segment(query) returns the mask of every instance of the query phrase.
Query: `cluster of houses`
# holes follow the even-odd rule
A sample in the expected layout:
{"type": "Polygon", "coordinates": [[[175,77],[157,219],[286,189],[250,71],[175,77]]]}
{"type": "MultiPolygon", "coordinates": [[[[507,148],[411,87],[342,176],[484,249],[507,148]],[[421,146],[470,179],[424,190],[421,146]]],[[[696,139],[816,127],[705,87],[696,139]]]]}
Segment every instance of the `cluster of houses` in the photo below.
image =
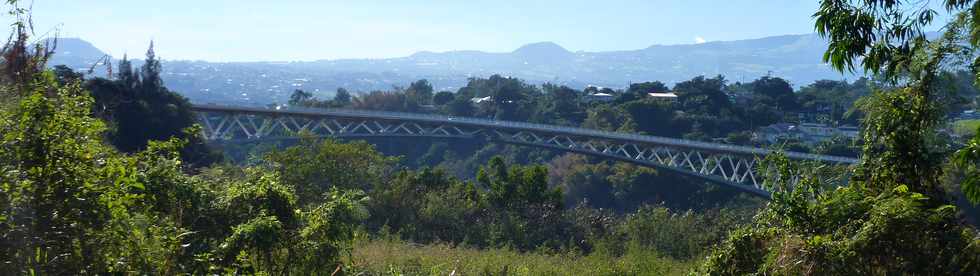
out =
{"type": "MultiPolygon", "coordinates": [[[[753,134],[753,140],[758,142],[772,144],[784,141],[797,141],[812,145],[838,137],[854,140],[858,138],[859,132],[859,127],[850,125],[832,126],[827,124],[819,123],[777,123],[757,129],[753,134]]],[[[618,96],[611,93],[607,93],[600,89],[587,89],[587,94],[582,96],[581,101],[588,103],[601,103],[614,101],[618,96]]],[[[652,99],[661,100],[668,103],[676,102],[678,95],[671,91],[666,92],[654,93],[648,93],[647,96],[652,99]]],[[[479,104],[492,101],[492,97],[488,96],[486,97],[477,97],[470,99],[473,104],[479,104]]],[[[965,116],[973,116],[980,115],[971,112],[962,114],[965,116]]],[[[801,115],[801,121],[812,121],[811,118],[806,119],[801,115]]]]}
{"type": "Polygon", "coordinates": [[[835,127],[819,123],[803,123],[799,124],[787,123],[777,123],[761,128],[754,133],[754,139],[758,141],[772,144],[782,141],[793,140],[802,142],[808,144],[816,144],[837,137],[843,137],[849,139],[857,139],[859,134],[859,129],[857,126],[845,125],[835,127]]]}
{"type": "MultiPolygon", "coordinates": [[[[594,89],[595,92],[590,92],[581,97],[581,101],[587,103],[599,103],[612,102],[618,96],[610,93],[602,92],[601,88],[594,89]]],[[[648,97],[670,103],[675,102],[678,96],[673,92],[667,91],[669,92],[651,93],[647,93],[648,97]]],[[[485,97],[475,97],[469,100],[474,104],[479,104],[492,101],[492,96],[487,96],[485,97]]]]}
{"type": "MultiPolygon", "coordinates": [[[[587,103],[600,102],[610,102],[616,99],[617,96],[609,93],[602,92],[600,91],[589,93],[582,97],[582,101],[587,103]]],[[[669,91],[665,92],[654,93],[656,92],[647,93],[647,96],[654,99],[660,100],[671,103],[676,101],[678,96],[674,92],[669,91]]]]}

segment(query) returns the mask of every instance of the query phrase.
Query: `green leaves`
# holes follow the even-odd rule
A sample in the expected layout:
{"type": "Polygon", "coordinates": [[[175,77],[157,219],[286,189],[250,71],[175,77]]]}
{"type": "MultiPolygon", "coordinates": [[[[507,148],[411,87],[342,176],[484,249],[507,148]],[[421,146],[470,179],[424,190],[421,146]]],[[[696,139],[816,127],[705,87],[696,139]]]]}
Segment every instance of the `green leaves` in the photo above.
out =
{"type": "MultiPolygon", "coordinates": [[[[735,232],[723,246],[709,257],[699,272],[737,274],[823,274],[846,275],[889,274],[932,274],[967,275],[979,270],[980,250],[975,244],[976,231],[957,222],[955,207],[946,204],[938,183],[946,153],[937,143],[936,127],[942,117],[941,94],[935,82],[940,68],[954,56],[973,49],[962,49],[960,33],[975,10],[962,13],[949,23],[942,37],[933,42],[927,41],[922,29],[935,19],[935,12],[920,2],[882,0],[824,0],[815,15],[817,31],[831,42],[823,59],[839,70],[853,70],[853,60],[860,59],[865,70],[894,82],[900,79],[908,81],[903,87],[889,90],[879,90],[858,102],[858,107],[867,115],[863,121],[863,152],[862,161],[849,185],[828,191],[810,179],[812,174],[794,166],[778,154],[767,159],[777,167],[768,170],[773,177],[766,184],[774,189],[770,205],[758,217],[756,224],[735,232]]],[[[954,162],[967,169],[968,179],[979,177],[976,171],[980,140],[974,140],[954,156],[954,162]]],[[[950,10],[961,9],[975,1],[948,0],[945,7],[950,10]]],[[[965,188],[976,182],[964,181],[965,188]]]]}
{"type": "Polygon", "coordinates": [[[888,91],[877,90],[870,96],[859,100],[858,107],[867,114],[863,122],[864,128],[861,134],[864,142],[861,180],[874,194],[886,191],[899,184],[906,184],[911,190],[925,194],[937,200],[942,198],[942,194],[939,190],[939,176],[941,172],[941,166],[947,152],[932,141],[936,141],[936,127],[942,111],[937,102],[922,91],[923,87],[915,86],[888,91]]]}
{"type": "MultiPolygon", "coordinates": [[[[11,204],[2,210],[4,235],[0,236],[0,243],[12,245],[0,250],[3,259],[11,261],[0,264],[0,268],[10,272],[58,274],[139,270],[166,274],[168,259],[174,257],[180,239],[174,237],[179,231],[170,215],[158,216],[151,207],[174,199],[175,194],[159,192],[164,185],[156,180],[179,180],[179,166],[167,159],[155,159],[153,153],[142,153],[135,156],[122,155],[103,143],[105,124],[90,116],[92,100],[77,83],[69,82],[61,85],[48,73],[37,75],[16,107],[0,110],[0,129],[4,130],[0,143],[0,180],[4,187],[4,201],[11,204]]],[[[167,209],[180,214],[181,209],[167,209]]],[[[157,153],[168,151],[161,148],[157,153]]]]}
{"type": "MultiPolygon", "coordinates": [[[[864,71],[876,74],[880,73],[889,80],[895,80],[912,67],[913,55],[925,49],[928,44],[924,28],[929,27],[936,18],[937,12],[929,7],[928,0],[924,3],[903,1],[881,0],[853,1],[847,0],[823,0],[814,16],[816,22],[815,27],[819,35],[830,39],[828,48],[823,60],[839,71],[855,71],[854,60],[860,59],[864,71]]],[[[972,0],[946,0],[946,9],[952,13],[969,6],[972,0]]]]}
{"type": "Polygon", "coordinates": [[[561,208],[561,191],[549,189],[547,181],[548,172],[544,166],[528,166],[512,165],[508,167],[500,156],[496,156],[489,161],[487,166],[481,167],[476,180],[489,190],[487,197],[493,205],[506,209],[517,210],[537,205],[546,205],[550,208],[561,208]]]}
{"type": "Polygon", "coordinates": [[[364,142],[342,143],[332,139],[318,140],[312,137],[301,141],[299,145],[265,155],[265,162],[277,172],[283,184],[295,189],[298,204],[305,207],[321,201],[333,187],[341,189],[368,189],[380,184],[382,179],[390,174],[394,163],[397,159],[384,156],[375,150],[373,146],[364,142]]]}
{"type": "Polygon", "coordinates": [[[334,269],[343,253],[350,253],[354,231],[354,227],[364,220],[368,218],[369,214],[364,205],[367,199],[361,191],[342,191],[335,189],[330,192],[329,200],[302,214],[306,224],[299,232],[300,245],[302,262],[293,264],[305,269],[304,273],[323,274],[334,269]]]}
{"type": "Polygon", "coordinates": [[[731,274],[797,274],[804,273],[838,275],[897,274],[947,274],[962,275],[966,271],[976,271],[980,250],[971,244],[977,237],[974,229],[957,224],[956,207],[949,205],[930,207],[929,198],[905,185],[894,185],[892,189],[871,196],[858,186],[843,187],[825,192],[814,200],[800,201],[796,198],[774,193],[774,201],[758,215],[754,224],[735,231],[707,260],[700,269],[700,273],[726,271],[731,274]]]}
{"type": "Polygon", "coordinates": [[[296,198],[292,188],[281,183],[277,174],[256,168],[245,169],[246,175],[245,180],[231,185],[221,200],[222,206],[231,212],[233,217],[246,219],[260,214],[274,216],[280,222],[291,228],[296,227],[298,221],[294,210],[298,208],[296,198]]]}
{"type": "Polygon", "coordinates": [[[977,130],[978,135],[969,140],[963,148],[954,153],[952,158],[952,162],[964,170],[965,176],[962,182],[959,184],[962,191],[968,200],[975,205],[980,204],[980,167],[977,166],[980,165],[980,127],[977,130]]]}
{"type": "Polygon", "coordinates": [[[276,248],[286,245],[284,243],[287,239],[283,224],[274,216],[265,215],[263,212],[262,214],[234,227],[232,233],[220,246],[226,258],[241,256],[242,253],[250,252],[259,258],[259,263],[264,271],[274,271],[274,266],[277,262],[271,258],[276,248]]]}

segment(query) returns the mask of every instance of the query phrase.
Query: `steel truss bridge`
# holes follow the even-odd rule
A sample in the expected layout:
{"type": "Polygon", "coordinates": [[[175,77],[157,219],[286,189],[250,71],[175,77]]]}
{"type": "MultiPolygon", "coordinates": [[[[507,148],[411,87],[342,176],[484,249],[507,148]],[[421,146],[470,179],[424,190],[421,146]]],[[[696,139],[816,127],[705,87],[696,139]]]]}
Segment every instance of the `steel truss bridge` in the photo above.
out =
{"type": "MultiPolygon", "coordinates": [[[[278,109],[263,107],[208,104],[204,105],[194,104],[193,108],[203,129],[203,135],[207,141],[253,141],[297,138],[299,133],[307,133],[314,136],[347,138],[354,137],[417,137],[443,139],[479,139],[492,142],[522,145],[577,153],[633,163],[701,178],[765,197],[770,195],[762,185],[761,167],[765,156],[773,151],[767,149],[706,142],[550,125],[424,114],[359,110],[294,108],[278,109]]],[[[789,159],[801,161],[814,161],[834,165],[854,165],[859,161],[853,158],[790,152],[785,152],[789,159]]]]}

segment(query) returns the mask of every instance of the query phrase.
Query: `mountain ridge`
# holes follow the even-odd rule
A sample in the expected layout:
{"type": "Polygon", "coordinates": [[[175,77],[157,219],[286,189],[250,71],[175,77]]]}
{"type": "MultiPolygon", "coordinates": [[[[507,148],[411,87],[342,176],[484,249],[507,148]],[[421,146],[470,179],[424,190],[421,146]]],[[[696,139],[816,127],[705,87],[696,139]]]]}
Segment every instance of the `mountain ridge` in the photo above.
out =
{"type": "MultiPolygon", "coordinates": [[[[496,74],[521,78],[535,84],[548,82],[576,87],[595,85],[610,87],[626,87],[630,83],[656,80],[671,84],[700,75],[723,75],[732,81],[748,81],[769,74],[785,78],[798,87],[820,79],[857,78],[855,74],[840,74],[821,61],[827,42],[815,34],[802,34],[729,41],[715,41],[693,44],[655,45],[639,49],[611,51],[571,51],[554,42],[539,42],[526,44],[509,52],[492,52],[461,50],[440,52],[422,51],[403,57],[372,59],[345,59],[281,62],[266,61],[248,62],[217,62],[174,60],[164,60],[164,79],[175,91],[180,91],[193,100],[284,101],[294,89],[303,89],[328,98],[338,86],[357,91],[389,89],[393,86],[403,86],[414,80],[426,78],[439,90],[454,90],[463,86],[470,77],[485,77],[496,74]]],[[[77,60],[93,62],[99,57],[73,57],[77,60]]],[[[60,49],[54,61],[64,58],[60,51],[79,52],[69,49],[60,49]]]]}

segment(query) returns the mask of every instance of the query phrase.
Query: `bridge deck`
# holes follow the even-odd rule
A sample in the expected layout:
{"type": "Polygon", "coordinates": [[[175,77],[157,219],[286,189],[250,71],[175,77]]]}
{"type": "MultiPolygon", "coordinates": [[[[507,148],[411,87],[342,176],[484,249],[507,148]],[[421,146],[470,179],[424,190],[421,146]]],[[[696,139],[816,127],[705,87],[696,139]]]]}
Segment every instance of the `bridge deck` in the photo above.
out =
{"type": "MultiPolygon", "coordinates": [[[[595,137],[607,139],[696,149],[719,152],[748,155],[767,155],[774,150],[759,148],[688,140],[672,138],[605,131],[590,129],[521,122],[492,120],[486,119],[429,114],[343,109],[290,108],[286,109],[274,109],[257,106],[243,106],[208,104],[194,104],[193,109],[197,111],[216,112],[246,113],[276,115],[293,115],[311,117],[329,116],[334,117],[357,118],[366,118],[388,120],[404,120],[452,124],[546,132],[585,137],[595,137]]],[[[794,152],[784,152],[789,158],[799,160],[810,160],[843,164],[855,164],[859,160],[854,158],[794,152]]]]}

